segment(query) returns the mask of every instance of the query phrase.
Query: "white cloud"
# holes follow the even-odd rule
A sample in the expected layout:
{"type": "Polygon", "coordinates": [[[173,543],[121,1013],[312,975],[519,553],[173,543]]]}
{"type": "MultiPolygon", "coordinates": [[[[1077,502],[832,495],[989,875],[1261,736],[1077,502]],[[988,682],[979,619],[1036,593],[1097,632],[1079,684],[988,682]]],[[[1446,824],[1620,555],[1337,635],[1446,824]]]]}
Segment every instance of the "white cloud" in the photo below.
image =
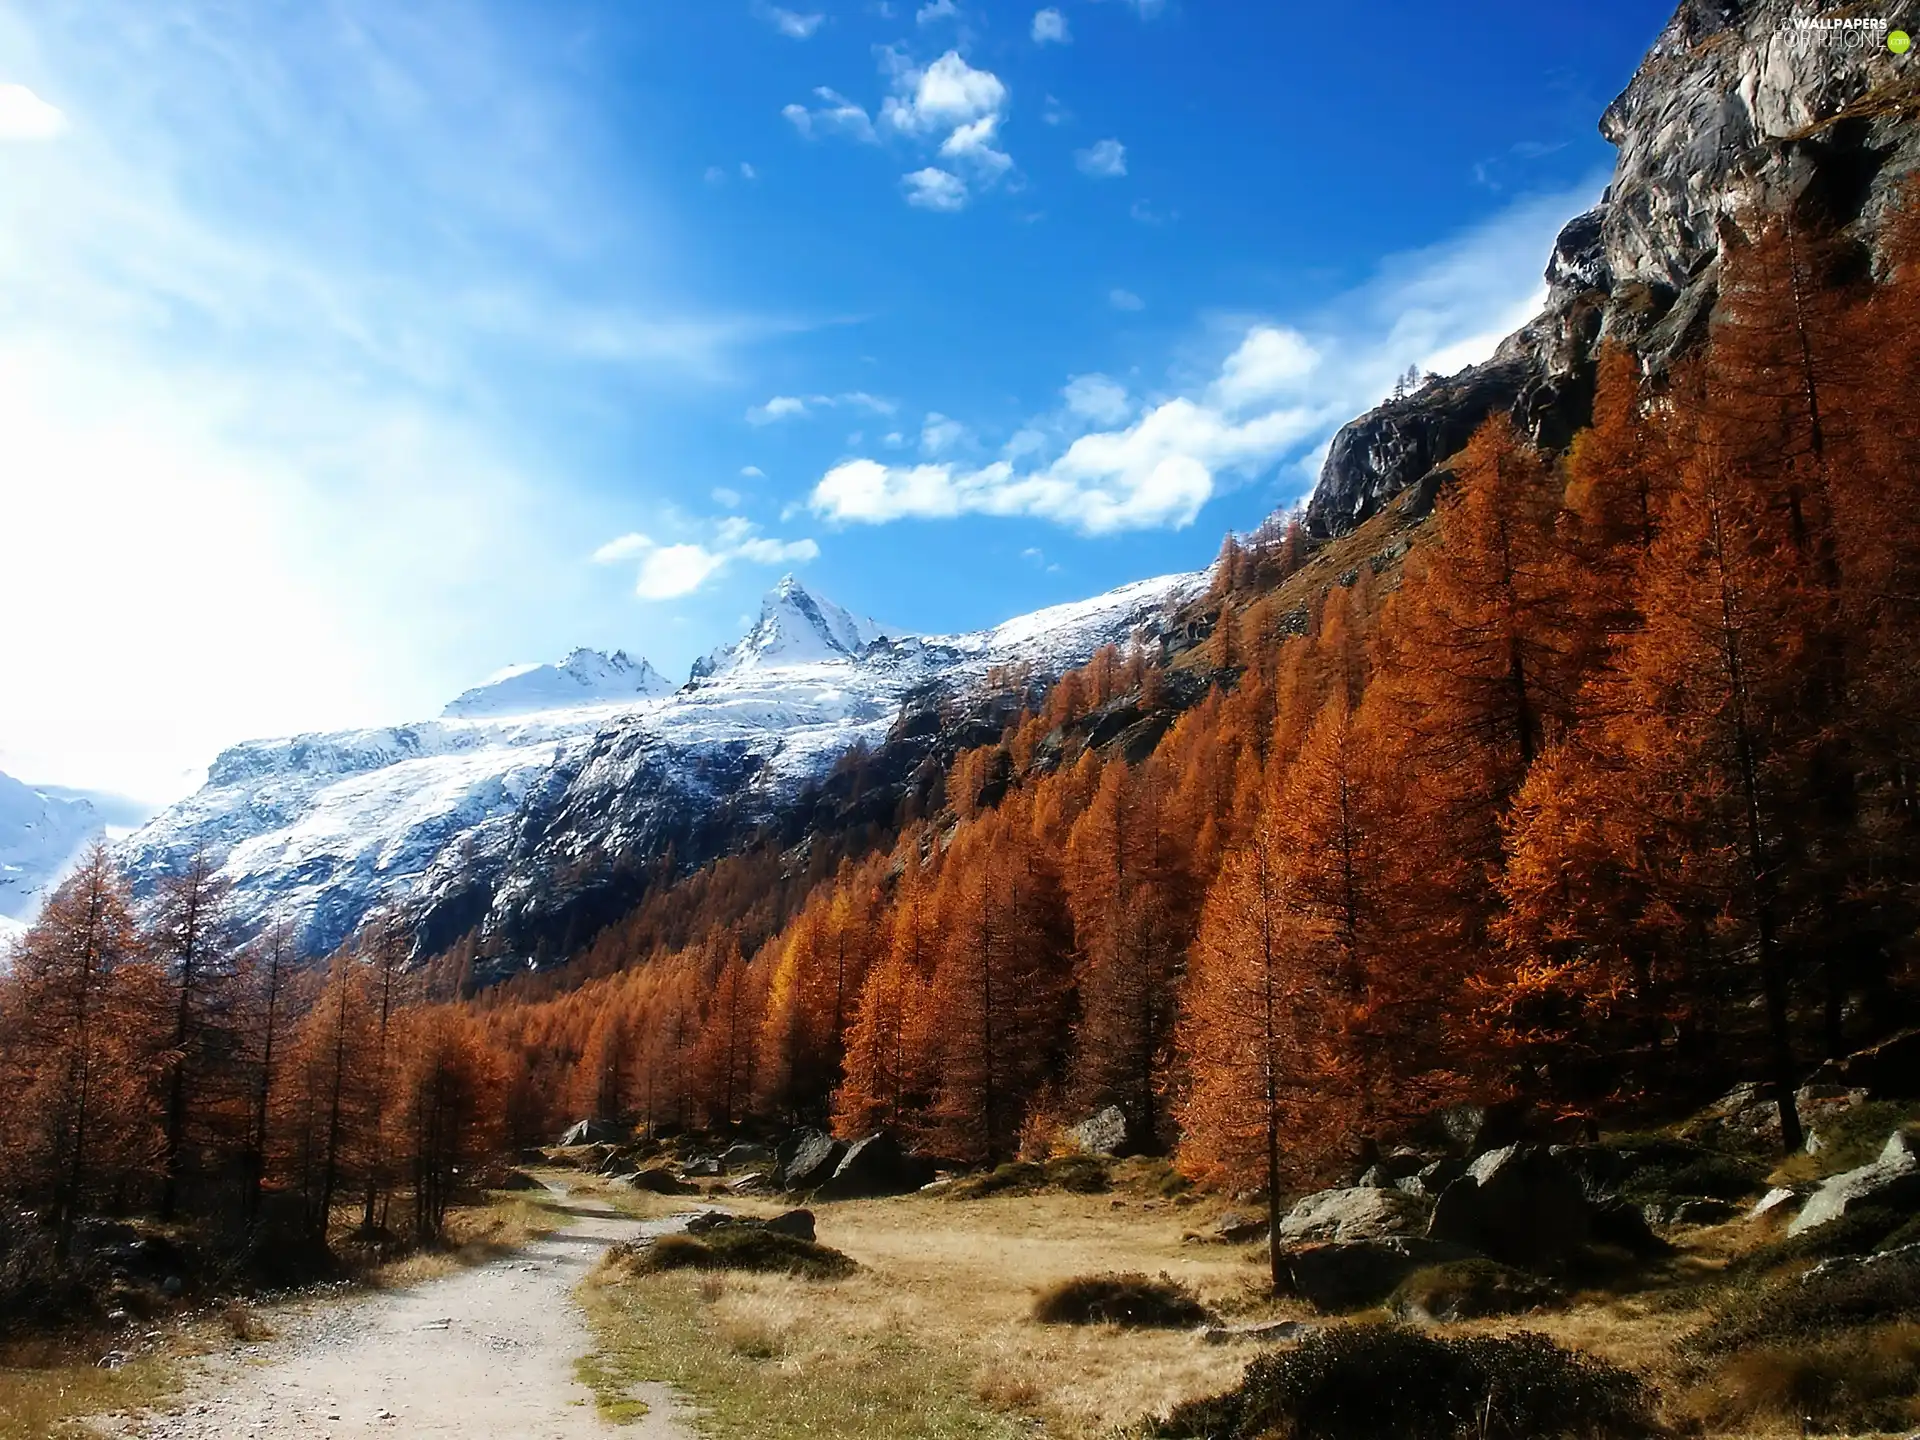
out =
{"type": "Polygon", "coordinates": [[[999,115],[986,115],[977,120],[956,128],[939,149],[941,155],[968,165],[988,180],[1003,174],[1013,166],[1012,157],[992,145],[999,121],[999,115]]]}
{"type": "Polygon", "coordinates": [[[656,548],[645,555],[635,585],[635,594],[642,599],[656,601],[677,598],[693,593],[723,568],[726,559],[698,544],[683,543],[656,548]]]}
{"type": "Polygon", "coordinates": [[[57,107],[47,102],[25,85],[14,83],[0,83],[0,141],[29,141],[54,139],[65,133],[69,127],[66,115],[57,107]]]}
{"type": "Polygon", "coordinates": [[[1095,373],[1074,377],[1062,392],[1070,413],[1099,424],[1111,426],[1121,423],[1131,415],[1133,407],[1125,387],[1103,374],[1095,373]]]}
{"type": "MultiPolygon", "coordinates": [[[[898,409],[894,401],[862,391],[853,391],[834,395],[816,394],[803,397],[780,395],[748,410],[746,417],[750,424],[762,426],[785,419],[802,417],[816,410],[848,408],[879,415],[891,415],[898,409]]],[[[741,473],[761,474],[756,468],[749,467],[741,473]]]]}
{"type": "Polygon", "coordinates": [[[1133,202],[1129,212],[1132,218],[1139,223],[1154,226],[1161,226],[1171,223],[1178,218],[1178,210],[1159,211],[1148,201],[1141,199],[1133,202]]]}
{"type": "Polygon", "coordinates": [[[1222,485],[1270,474],[1290,488],[1275,500],[1286,504],[1311,484],[1332,431],[1379,399],[1411,360],[1431,368],[1480,360],[1536,307],[1539,263],[1564,217],[1583,210],[1599,187],[1598,177],[1568,194],[1538,197],[1440,245],[1383,260],[1375,277],[1301,322],[1241,321],[1213,367],[1184,394],[1137,405],[1118,382],[1100,374],[1076,377],[1065,390],[1065,413],[1043,416],[1017,431],[994,463],[971,467],[933,455],[917,464],[891,464],[864,456],[827,470],[808,497],[813,512],[832,522],[870,524],[974,514],[1041,518],[1092,535],[1190,524],[1222,485]],[[1100,427],[1081,434],[1070,421],[1100,427]]]}
{"type": "Polygon", "coordinates": [[[849,137],[861,142],[872,143],[878,139],[873,124],[864,108],[829,88],[822,86],[816,88],[814,95],[822,104],[812,110],[798,103],[785,106],[781,112],[802,136],[809,139],[832,135],[849,137]]]}
{"type": "Polygon", "coordinates": [[[959,422],[936,412],[931,412],[926,416],[921,435],[921,448],[927,455],[938,455],[952,449],[967,437],[966,427],[959,422]]]}
{"type": "Polygon", "coordinates": [[[1118,178],[1127,175],[1125,146],[1115,138],[1101,140],[1075,154],[1076,165],[1083,173],[1095,178],[1118,178]]]}
{"type": "Polygon", "coordinates": [[[1319,355],[1303,335],[1294,330],[1268,325],[1256,325],[1224,362],[1220,376],[1210,391],[1213,399],[1224,410],[1236,413],[1251,406],[1296,393],[1319,362],[1319,355]]]}
{"type": "Polygon", "coordinates": [[[1050,94],[1045,97],[1042,112],[1042,122],[1050,126],[1060,126],[1072,118],[1071,113],[1057,97],[1050,94]]]}
{"type": "Polygon", "coordinates": [[[619,562],[635,558],[655,548],[655,542],[644,533],[631,532],[605,543],[595,550],[592,557],[595,563],[606,564],[619,562]]]}
{"type": "Polygon", "coordinates": [[[1035,44],[1057,43],[1062,44],[1070,43],[1071,38],[1067,19],[1059,9],[1048,7],[1035,12],[1031,27],[1031,38],[1035,44]]]}
{"type": "Polygon", "coordinates": [[[763,404],[750,408],[746,417],[748,422],[757,426],[773,423],[784,418],[805,415],[807,406],[805,401],[798,397],[788,396],[775,396],[763,404]]]}
{"type": "Polygon", "coordinates": [[[964,182],[951,172],[935,167],[928,167],[902,176],[908,204],[939,212],[955,212],[964,208],[969,198],[969,192],[964,182]]]}
{"type": "Polygon", "coordinates": [[[922,6],[916,14],[916,23],[923,26],[931,24],[943,19],[957,19],[960,12],[952,0],[931,0],[931,2],[922,6]]]}
{"type": "Polygon", "coordinates": [[[750,182],[758,178],[757,170],[750,162],[741,161],[738,167],[741,178],[750,182]]]}
{"type": "Polygon", "coordinates": [[[740,492],[730,487],[714,487],[710,492],[710,498],[717,504],[727,509],[737,509],[742,502],[742,496],[740,492]]]}
{"type": "Polygon", "coordinates": [[[887,98],[882,105],[882,122],[894,130],[911,135],[922,135],[956,128],[1004,110],[1009,95],[1004,84],[993,72],[972,68],[956,51],[949,51],[923,70],[901,66],[895,77],[896,94],[887,98]]]}
{"type": "Polygon", "coordinates": [[[802,40],[810,38],[824,24],[825,16],[817,13],[799,13],[776,6],[758,3],[755,8],[757,14],[773,25],[778,32],[790,38],[802,40]]]}
{"type": "Polygon", "coordinates": [[[714,523],[712,543],[687,541],[663,546],[637,531],[608,542],[596,551],[593,558],[601,564],[640,560],[633,593],[649,602],[676,599],[695,593],[737,562],[769,566],[805,563],[819,557],[819,547],[810,537],[791,541],[761,536],[756,525],[742,516],[726,516],[714,523]]]}
{"type": "Polygon", "coordinates": [[[740,475],[747,478],[765,478],[765,473],[760,467],[753,465],[748,465],[741,468],[740,475]]]}
{"type": "Polygon", "coordinates": [[[1109,292],[1108,300],[1112,308],[1122,311],[1136,312],[1145,309],[1145,302],[1135,293],[1123,288],[1116,287],[1109,292]]]}
{"type": "Polygon", "coordinates": [[[728,177],[728,172],[717,166],[709,166],[705,171],[704,176],[705,182],[710,185],[716,185],[724,184],[728,177]]]}

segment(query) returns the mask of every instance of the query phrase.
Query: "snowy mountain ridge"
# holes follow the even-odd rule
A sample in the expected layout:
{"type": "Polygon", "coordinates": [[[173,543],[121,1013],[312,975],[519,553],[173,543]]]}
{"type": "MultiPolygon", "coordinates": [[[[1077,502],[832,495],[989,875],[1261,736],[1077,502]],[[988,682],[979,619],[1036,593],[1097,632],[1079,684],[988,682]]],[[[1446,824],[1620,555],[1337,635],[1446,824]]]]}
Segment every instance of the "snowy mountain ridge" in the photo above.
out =
{"type": "Polygon", "coordinates": [[[45,891],[61,879],[86,846],[105,832],[105,823],[93,804],[83,798],[67,797],[31,786],[0,772],[0,941],[23,928],[35,916],[45,891]]]}
{"type": "Polygon", "coordinates": [[[604,652],[583,648],[574,650],[560,663],[515,666],[468,690],[447,705],[442,713],[445,718],[493,718],[660,697],[676,688],[644,658],[632,659],[624,651],[604,652]]]}
{"type": "Polygon", "coordinates": [[[689,684],[673,692],[646,661],[579,650],[558,665],[519,669],[463,694],[437,719],[406,725],[244,742],[216,758],[203,788],[158,816],[116,848],[140,895],[202,848],[219,857],[239,926],[250,933],[283,921],[310,954],[337,947],[376,906],[397,905],[419,926],[427,948],[441,948],[477,926],[483,935],[524,936],[597,885],[611,907],[636,866],[710,851],[768,821],[855,746],[884,742],[911,697],[977,688],[991,668],[1022,663],[1052,674],[1085,662],[1099,646],[1156,631],[1169,608],[1204,585],[1204,575],[1172,575],[1013,619],[987,631],[921,637],[854,615],[787,576],[768,593],[748,634],[697,662],[689,684]]]}

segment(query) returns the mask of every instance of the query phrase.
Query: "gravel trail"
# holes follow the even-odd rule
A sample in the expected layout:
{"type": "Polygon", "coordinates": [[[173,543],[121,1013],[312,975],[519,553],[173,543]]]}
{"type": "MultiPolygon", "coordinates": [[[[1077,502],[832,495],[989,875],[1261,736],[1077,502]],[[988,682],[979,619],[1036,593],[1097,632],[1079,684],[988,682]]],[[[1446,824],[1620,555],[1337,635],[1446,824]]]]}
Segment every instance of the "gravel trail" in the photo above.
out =
{"type": "Polygon", "coordinates": [[[599,1420],[589,1389],[574,1378],[574,1363],[594,1347],[571,1292],[611,1243],[676,1228],[674,1221],[642,1223],[586,1198],[568,1197],[566,1226],[507,1258],[407,1289],[276,1313],[270,1318],[278,1338],[213,1359],[172,1412],[122,1423],[107,1433],[139,1440],[347,1440],[353,1437],[461,1436],[471,1440],[581,1440],[618,1433],[632,1440],[692,1440],[675,1397],[664,1387],[642,1387],[637,1393],[652,1409],[640,1423],[616,1428],[599,1420]]]}

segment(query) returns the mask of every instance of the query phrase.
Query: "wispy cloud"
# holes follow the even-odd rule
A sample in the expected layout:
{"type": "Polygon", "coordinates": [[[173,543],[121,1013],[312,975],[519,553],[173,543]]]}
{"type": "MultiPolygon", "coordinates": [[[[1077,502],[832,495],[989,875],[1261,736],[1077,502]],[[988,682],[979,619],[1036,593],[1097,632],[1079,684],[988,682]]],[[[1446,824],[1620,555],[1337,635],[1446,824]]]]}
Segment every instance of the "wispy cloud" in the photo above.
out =
{"type": "Polygon", "coordinates": [[[876,142],[877,136],[872,120],[864,108],[828,87],[815,88],[814,95],[819,104],[811,107],[795,103],[784,106],[782,114],[802,136],[811,139],[824,136],[843,136],[867,143],[876,142]]]}
{"type": "Polygon", "coordinates": [[[737,563],[771,566],[806,563],[818,557],[820,548],[812,539],[783,540],[761,535],[755,523],[739,516],[728,516],[714,522],[711,539],[661,544],[642,532],[628,533],[605,543],[592,554],[598,564],[618,564],[639,560],[634,589],[636,597],[652,602],[679,599],[697,592],[737,563]]]}
{"type": "Polygon", "coordinates": [[[55,139],[68,131],[67,116],[57,107],[45,101],[27,86],[15,83],[0,83],[0,141],[39,141],[55,139]]]}
{"type": "Polygon", "coordinates": [[[1083,173],[1095,178],[1118,178],[1126,176],[1126,147],[1116,139],[1109,138],[1097,141],[1091,146],[1076,152],[1075,157],[1076,165],[1083,173]]]}
{"type": "Polygon", "coordinates": [[[926,26],[944,20],[953,20],[959,17],[960,11],[952,0],[931,0],[916,12],[916,24],[926,26]]]}
{"type": "Polygon", "coordinates": [[[1124,288],[1117,287],[1109,291],[1108,299],[1111,307],[1117,311],[1136,312],[1145,308],[1145,302],[1137,294],[1124,288]]]}
{"type": "Polygon", "coordinates": [[[825,16],[819,13],[803,13],[764,3],[757,3],[754,8],[757,15],[770,24],[782,35],[797,40],[809,39],[816,33],[824,22],[825,16]]]}
{"type": "Polygon", "coordinates": [[[45,683],[0,688],[0,769],[170,800],[224,744],[249,736],[430,714],[469,676],[554,644],[551,627],[584,621],[590,605],[569,582],[605,501],[530,410],[503,398],[535,389],[588,409],[609,393],[684,398],[786,321],[701,310],[666,245],[639,261],[616,233],[650,202],[639,186],[616,217],[587,158],[600,150],[554,36],[477,6],[444,6],[429,25],[407,8],[359,0],[235,13],[208,0],[172,0],[164,24],[130,26],[121,5],[77,1],[5,9],[8,54],[31,59],[30,85],[6,89],[0,259],[8,322],[0,330],[1,614],[50,617],[0,633],[0,669],[45,683]],[[218,617],[221,644],[185,658],[127,647],[109,667],[75,663],[73,634],[122,634],[129,614],[218,617]],[[130,728],[112,717],[129,690],[150,698],[152,721],[130,728]],[[71,564],[75,537],[85,537],[88,565],[71,564]]]}
{"type": "Polygon", "coordinates": [[[949,213],[964,209],[969,197],[966,185],[956,174],[937,167],[926,167],[901,177],[908,204],[920,208],[949,213]]]}
{"type": "MultiPolygon", "coordinates": [[[[1299,322],[1242,321],[1218,361],[1175,394],[1138,400],[1109,375],[1083,374],[1066,385],[1059,410],[1035,418],[1011,437],[997,459],[969,466],[938,456],[910,465],[859,457],[836,465],[815,485],[808,503],[823,518],[841,524],[882,524],[905,519],[933,520],[972,514],[1039,517],[1087,534],[1189,525],[1223,482],[1245,482],[1290,460],[1300,466],[1322,451],[1333,430],[1380,398],[1409,363],[1447,373],[1488,356],[1500,338],[1539,307],[1539,262],[1565,217],[1582,209],[1599,187],[1597,178],[1573,192],[1536,197],[1447,242],[1385,261],[1374,279],[1299,322]]],[[[1292,474],[1302,487],[1312,478],[1296,467],[1292,474]]]]}
{"type": "Polygon", "coordinates": [[[758,426],[768,425],[786,419],[799,418],[820,410],[852,409],[880,415],[891,415],[898,409],[894,401],[862,391],[852,391],[833,395],[819,394],[804,396],[778,395],[748,410],[746,417],[749,423],[758,426]]]}
{"type": "Polygon", "coordinates": [[[1070,43],[1071,37],[1067,19],[1060,9],[1049,7],[1037,11],[1032,20],[1030,32],[1032,41],[1036,44],[1044,45],[1049,43],[1064,44],[1070,43]]]}

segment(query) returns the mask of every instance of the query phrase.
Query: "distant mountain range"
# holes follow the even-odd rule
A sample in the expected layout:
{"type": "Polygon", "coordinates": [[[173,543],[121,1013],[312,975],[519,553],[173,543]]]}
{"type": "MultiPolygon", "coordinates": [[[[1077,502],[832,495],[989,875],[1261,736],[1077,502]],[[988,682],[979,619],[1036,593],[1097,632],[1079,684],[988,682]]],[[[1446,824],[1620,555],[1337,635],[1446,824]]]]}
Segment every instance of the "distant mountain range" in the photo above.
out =
{"type": "Polygon", "coordinates": [[[245,742],[218,756],[203,787],[121,842],[116,851],[142,895],[202,847],[218,857],[243,931],[285,921],[308,953],[324,953],[346,939],[375,906],[399,906],[434,949],[475,928],[532,961],[536,939],[591,926],[632,899],[632,874],[667,857],[682,865],[723,852],[782,811],[857,745],[880,746],[910,704],[967,694],[995,668],[1023,665],[1046,677],[1084,663],[1100,646],[1158,632],[1170,607],[1199,590],[1203,576],[1177,574],[1014,619],[985,632],[923,637],[852,614],[788,576],[767,593],[747,634],[697,661],[687,684],[675,689],[644,659],[579,649],[557,664],[519,667],[459,696],[436,719],[375,729],[245,742]]]}

